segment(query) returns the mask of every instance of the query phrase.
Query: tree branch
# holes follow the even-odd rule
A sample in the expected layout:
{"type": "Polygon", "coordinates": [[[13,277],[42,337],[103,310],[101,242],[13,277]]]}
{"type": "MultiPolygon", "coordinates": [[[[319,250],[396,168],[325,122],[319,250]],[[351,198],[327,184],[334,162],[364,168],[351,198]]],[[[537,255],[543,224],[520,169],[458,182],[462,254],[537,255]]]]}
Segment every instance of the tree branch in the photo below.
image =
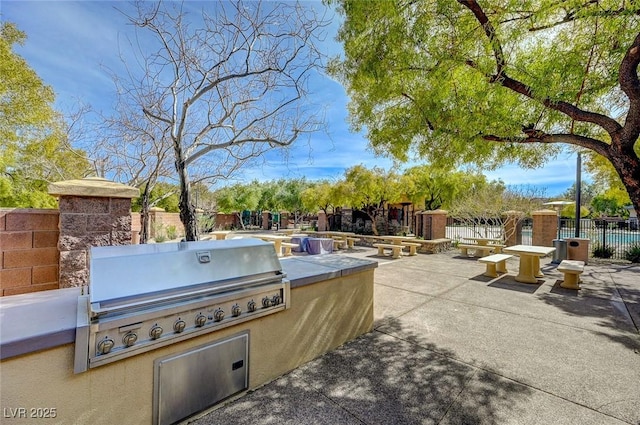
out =
{"type": "Polygon", "coordinates": [[[548,144],[559,143],[571,144],[595,151],[605,157],[609,159],[609,145],[599,140],[583,136],[572,134],[548,134],[542,131],[533,129],[523,129],[525,137],[506,137],[494,135],[480,135],[484,140],[505,143],[519,143],[523,144],[530,143],[544,143],[548,144]]]}
{"type": "Polygon", "coordinates": [[[584,4],[575,9],[568,12],[565,17],[559,20],[542,26],[529,28],[530,32],[540,31],[556,27],[566,23],[572,22],[576,20],[589,17],[590,18],[621,16],[625,16],[640,15],[640,10],[635,11],[627,9],[623,7],[615,10],[611,9],[602,9],[587,13],[577,14],[577,10],[584,11],[589,5],[598,4],[600,0],[589,0],[584,4]]]}
{"type": "Polygon", "coordinates": [[[499,78],[503,71],[505,66],[505,60],[501,45],[498,38],[497,38],[495,29],[482,8],[475,0],[457,0],[460,4],[466,7],[473,13],[477,20],[481,25],[486,35],[490,42],[494,55],[496,63],[496,76],[499,78]]]}

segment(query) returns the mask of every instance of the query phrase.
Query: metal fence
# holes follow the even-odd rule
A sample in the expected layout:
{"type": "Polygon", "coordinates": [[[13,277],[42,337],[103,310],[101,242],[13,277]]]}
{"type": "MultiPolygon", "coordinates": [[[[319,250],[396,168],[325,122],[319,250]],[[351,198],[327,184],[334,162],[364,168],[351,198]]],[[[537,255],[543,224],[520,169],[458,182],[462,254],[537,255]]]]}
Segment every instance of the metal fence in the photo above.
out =
{"type": "Polygon", "coordinates": [[[575,219],[564,219],[563,217],[560,221],[559,238],[577,237],[590,239],[590,255],[595,257],[621,259],[625,259],[626,253],[631,247],[640,245],[640,231],[636,222],[627,220],[587,219],[580,219],[579,236],[575,233],[576,223],[575,219]]]}
{"type": "MultiPolygon", "coordinates": [[[[579,233],[577,237],[590,239],[590,256],[594,257],[618,259],[626,259],[626,252],[634,246],[640,246],[640,231],[636,221],[622,220],[581,219],[579,233]]],[[[449,217],[447,222],[446,237],[456,241],[466,238],[479,237],[492,237],[499,238],[503,236],[503,227],[497,223],[472,223],[459,221],[453,218],[449,217]]],[[[576,238],[575,225],[575,219],[563,219],[559,220],[558,238],[576,238]]],[[[532,245],[532,222],[531,218],[522,220],[522,245],[532,245]]]]}
{"type": "Polygon", "coordinates": [[[461,239],[478,237],[497,238],[502,238],[504,233],[502,223],[495,221],[477,222],[468,222],[457,219],[453,217],[447,217],[446,232],[446,237],[455,241],[460,241],[461,239]]]}

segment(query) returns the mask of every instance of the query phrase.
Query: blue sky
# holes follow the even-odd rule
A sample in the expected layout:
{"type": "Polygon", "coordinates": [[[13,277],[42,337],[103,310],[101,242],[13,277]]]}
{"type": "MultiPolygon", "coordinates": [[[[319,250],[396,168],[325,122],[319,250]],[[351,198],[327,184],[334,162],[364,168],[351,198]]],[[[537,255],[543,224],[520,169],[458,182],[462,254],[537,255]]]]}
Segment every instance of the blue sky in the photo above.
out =
{"type": "MultiPolygon", "coordinates": [[[[114,100],[114,85],[104,67],[117,71],[122,67],[118,53],[127,46],[124,40],[132,31],[125,18],[116,8],[126,9],[129,3],[120,1],[25,1],[1,0],[0,5],[0,18],[14,23],[29,37],[24,45],[15,49],[56,93],[56,107],[63,112],[71,111],[78,103],[90,104],[97,110],[108,111],[114,100]]],[[[246,170],[243,178],[264,180],[305,177],[310,180],[341,178],[345,169],[356,164],[362,164],[368,167],[378,166],[388,169],[393,164],[389,159],[377,157],[371,152],[364,134],[350,133],[347,121],[347,97],[342,85],[325,76],[318,76],[312,85],[318,89],[318,95],[327,100],[325,113],[328,121],[330,138],[321,132],[293,147],[284,163],[281,155],[270,155],[263,165],[246,170]]],[[[508,185],[520,186],[527,185],[543,188],[547,196],[554,196],[563,192],[574,183],[576,171],[575,154],[565,153],[539,170],[524,170],[516,166],[507,166],[484,174],[491,179],[501,179],[508,185]]],[[[340,46],[334,40],[337,22],[330,27],[326,43],[327,52],[339,52],[340,46]]],[[[320,2],[314,2],[320,8],[320,2]]]]}

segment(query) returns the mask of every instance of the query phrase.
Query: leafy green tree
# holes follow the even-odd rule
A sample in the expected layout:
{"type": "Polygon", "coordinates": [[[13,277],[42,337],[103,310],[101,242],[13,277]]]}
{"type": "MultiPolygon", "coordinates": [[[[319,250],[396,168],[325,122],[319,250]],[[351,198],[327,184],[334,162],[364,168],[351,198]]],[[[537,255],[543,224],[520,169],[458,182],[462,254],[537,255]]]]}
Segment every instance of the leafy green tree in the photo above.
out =
{"type": "Polygon", "coordinates": [[[428,210],[434,210],[442,208],[449,208],[452,202],[456,197],[461,196],[468,192],[474,191],[487,184],[485,177],[480,174],[461,171],[456,171],[446,168],[442,168],[425,165],[409,168],[401,177],[402,183],[402,187],[408,199],[417,207],[422,207],[428,210]]]}
{"type": "MultiPolygon", "coordinates": [[[[574,219],[576,215],[576,204],[570,204],[565,206],[564,206],[560,212],[560,217],[574,219]]],[[[588,217],[591,213],[588,207],[581,204],[580,213],[580,217],[583,218],[588,217]]]]}
{"type": "Polygon", "coordinates": [[[623,207],[629,204],[628,194],[619,188],[611,188],[600,194],[593,197],[590,204],[594,215],[599,216],[605,215],[608,216],[616,216],[627,217],[629,212],[623,207]]]}
{"type": "Polygon", "coordinates": [[[335,193],[336,184],[333,184],[327,181],[322,181],[312,184],[301,193],[301,199],[306,210],[312,212],[320,210],[329,216],[336,207],[343,205],[340,203],[336,203],[337,199],[335,193]]]}
{"type": "Polygon", "coordinates": [[[273,181],[259,182],[255,181],[251,184],[258,184],[261,192],[260,199],[256,208],[257,211],[279,212],[282,208],[276,195],[277,195],[278,189],[276,181],[272,180],[273,181]]]}
{"type": "Polygon", "coordinates": [[[27,36],[12,23],[4,22],[0,28],[0,141],[0,206],[13,207],[53,208],[57,206],[56,200],[48,194],[48,183],[55,181],[83,177],[88,170],[88,163],[83,152],[71,148],[67,136],[66,127],[62,118],[53,108],[54,94],[52,89],[44,83],[22,58],[13,51],[13,46],[22,44],[27,36]]]}
{"type": "MultiPolygon", "coordinates": [[[[177,185],[164,182],[158,182],[150,192],[148,202],[150,206],[162,208],[167,212],[179,212],[178,204],[179,198],[179,189],[177,185]]],[[[142,210],[142,206],[145,198],[141,195],[140,197],[134,199],[132,203],[132,210],[138,212],[142,210]]]]}
{"type": "Polygon", "coordinates": [[[235,213],[238,217],[242,227],[244,229],[244,223],[242,219],[242,211],[246,210],[255,211],[261,199],[262,193],[259,183],[255,181],[249,184],[236,184],[218,190],[215,195],[216,197],[218,211],[223,213],[230,214],[235,213]]]}
{"type": "Polygon", "coordinates": [[[351,123],[356,130],[365,129],[374,149],[404,160],[416,154],[436,166],[469,163],[490,169],[511,160],[525,167],[535,167],[552,158],[564,147],[592,150],[610,162],[630,196],[636,210],[640,210],[640,160],[637,149],[640,130],[640,81],[638,77],[640,58],[640,2],[624,0],[590,1],[521,0],[379,0],[373,6],[367,0],[330,0],[345,17],[338,38],[344,43],[345,58],[333,62],[332,72],[346,87],[351,99],[349,107],[351,123]]]}
{"type": "Polygon", "coordinates": [[[373,224],[372,229],[375,235],[379,234],[378,225],[386,226],[388,225],[388,221],[384,219],[385,207],[388,203],[393,203],[401,200],[403,195],[399,176],[394,171],[385,171],[383,168],[375,167],[369,170],[362,165],[357,165],[345,171],[345,189],[347,189],[349,194],[346,200],[347,204],[354,208],[363,212],[370,218],[373,224]]]}
{"type": "Polygon", "coordinates": [[[279,179],[276,183],[277,190],[275,196],[278,204],[282,209],[294,214],[294,223],[297,224],[302,215],[310,211],[306,208],[302,198],[302,194],[311,184],[303,178],[301,179],[279,179]]]}

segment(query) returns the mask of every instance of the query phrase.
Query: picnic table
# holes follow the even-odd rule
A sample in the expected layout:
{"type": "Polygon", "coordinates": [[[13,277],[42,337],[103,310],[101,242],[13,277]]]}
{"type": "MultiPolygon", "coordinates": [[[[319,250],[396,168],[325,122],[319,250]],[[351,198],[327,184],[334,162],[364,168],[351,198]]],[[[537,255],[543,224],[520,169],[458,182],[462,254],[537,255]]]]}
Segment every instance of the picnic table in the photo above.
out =
{"type": "Polygon", "coordinates": [[[503,248],[503,252],[519,256],[519,271],[514,280],[525,283],[538,283],[537,277],[544,277],[544,275],[540,269],[540,258],[548,255],[554,252],[555,248],[551,247],[522,245],[516,245],[514,246],[503,248]]]}
{"type": "Polygon", "coordinates": [[[416,239],[416,237],[414,236],[402,236],[386,235],[384,236],[378,236],[377,238],[383,241],[388,241],[396,245],[401,245],[405,242],[410,242],[416,239]]]}
{"type": "Polygon", "coordinates": [[[291,238],[290,236],[273,235],[265,234],[256,234],[250,236],[261,239],[265,241],[272,242],[274,243],[274,247],[276,252],[278,256],[282,256],[282,242],[290,242],[291,238]]]}
{"type": "Polygon", "coordinates": [[[392,249],[392,258],[400,258],[402,249],[406,247],[409,248],[409,255],[416,255],[419,244],[411,243],[417,239],[413,236],[404,236],[387,235],[383,236],[374,236],[373,238],[382,241],[379,243],[375,243],[372,245],[378,249],[378,254],[383,256],[384,249],[392,249]]]}
{"type": "Polygon", "coordinates": [[[354,238],[356,234],[351,232],[331,231],[320,231],[314,232],[314,236],[327,237],[332,239],[335,241],[334,244],[335,249],[349,247],[353,247],[354,238]]]}
{"type": "Polygon", "coordinates": [[[212,236],[217,240],[222,240],[226,239],[227,235],[231,233],[231,231],[212,231],[207,234],[212,236]]]}
{"type": "Polygon", "coordinates": [[[465,256],[468,249],[475,249],[474,256],[479,256],[483,257],[489,255],[493,251],[497,253],[501,253],[504,246],[505,245],[501,245],[502,239],[497,238],[477,237],[466,237],[462,239],[471,243],[464,244],[458,244],[465,256]]]}

